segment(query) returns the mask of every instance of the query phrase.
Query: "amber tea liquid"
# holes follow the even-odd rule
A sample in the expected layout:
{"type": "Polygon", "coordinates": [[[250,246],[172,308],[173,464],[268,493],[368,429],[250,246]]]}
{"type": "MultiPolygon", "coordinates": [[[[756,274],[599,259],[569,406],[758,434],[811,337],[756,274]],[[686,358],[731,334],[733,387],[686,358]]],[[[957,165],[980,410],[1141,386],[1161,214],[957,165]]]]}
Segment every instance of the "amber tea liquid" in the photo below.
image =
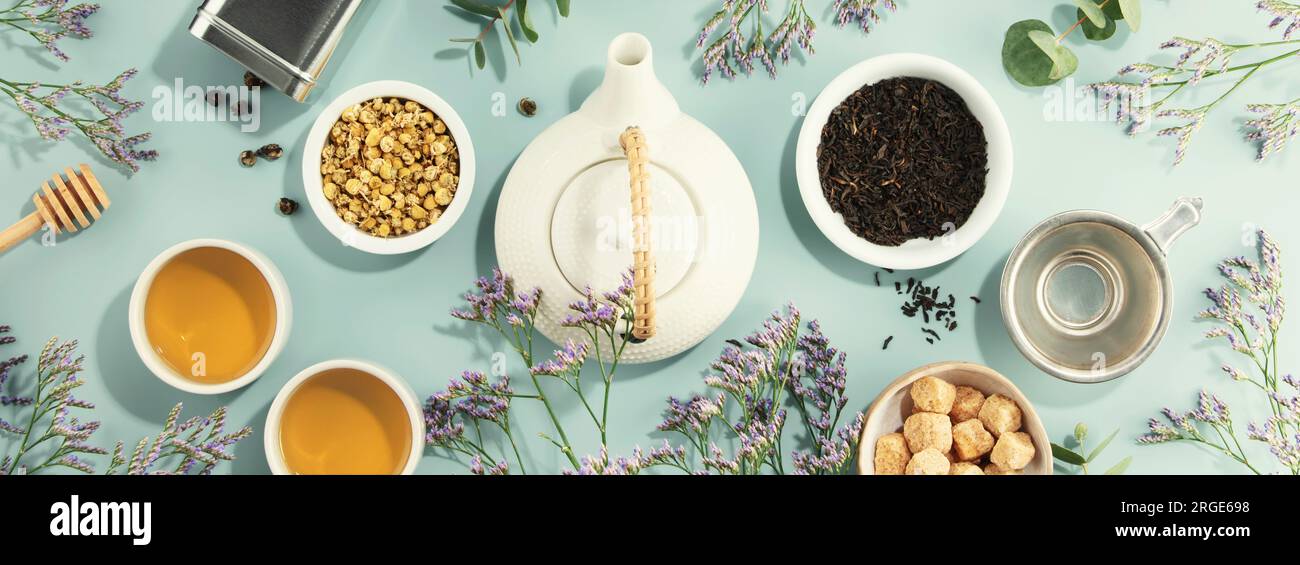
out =
{"type": "Polygon", "coordinates": [[[297,474],[399,474],[406,464],[411,449],[412,429],[406,407],[399,396],[387,383],[368,373],[353,369],[331,369],[307,379],[289,396],[281,417],[279,432],[282,456],[290,472],[297,474]]]}
{"type": "Polygon", "coordinates": [[[203,384],[220,384],[239,378],[255,367],[268,351],[276,326],[276,306],[270,285],[260,271],[242,255],[223,248],[204,247],[185,251],[168,261],[158,272],[149,288],[144,311],[146,332],[151,346],[176,374],[203,384]]]}

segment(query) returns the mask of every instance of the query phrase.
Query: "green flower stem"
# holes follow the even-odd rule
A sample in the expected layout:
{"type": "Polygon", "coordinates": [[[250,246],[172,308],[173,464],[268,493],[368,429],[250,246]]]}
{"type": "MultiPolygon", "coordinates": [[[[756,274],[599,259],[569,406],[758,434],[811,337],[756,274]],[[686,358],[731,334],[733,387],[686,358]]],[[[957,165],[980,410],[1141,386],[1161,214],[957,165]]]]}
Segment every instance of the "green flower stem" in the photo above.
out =
{"type": "MultiPolygon", "coordinates": [[[[545,395],[538,379],[530,370],[528,372],[536,394],[534,398],[543,404],[550,419],[560,438],[562,443],[557,443],[552,439],[576,469],[579,464],[566,434],[549,400],[545,395]]],[[[530,318],[528,325],[529,330],[525,332],[527,344],[523,344],[518,337],[512,340],[512,346],[521,357],[527,367],[533,367],[532,346],[532,330],[535,318],[530,318]]],[[[504,337],[510,339],[496,318],[491,320],[491,325],[504,337]]],[[[520,465],[523,472],[523,464],[521,459],[520,465]]]]}
{"type": "Polygon", "coordinates": [[[1288,40],[1247,44],[1224,44],[1228,47],[1237,49],[1259,48],[1285,45],[1300,44],[1300,39],[1295,40],[1288,40]]]}
{"type": "MultiPolygon", "coordinates": [[[[1300,49],[1296,49],[1268,59],[1252,63],[1234,66],[1220,71],[1207,71],[1202,79],[1237,72],[1242,70],[1251,69],[1252,73],[1262,67],[1281,61],[1285,60],[1300,54],[1300,49]]],[[[1186,80],[1182,81],[1166,81],[1150,85],[1154,87],[1181,86],[1186,85],[1189,81],[1186,80]]],[[[1154,65],[1155,68],[1178,71],[1189,72],[1185,69],[1161,65],[1154,65]]]]}
{"type": "Polygon", "coordinates": [[[47,404],[48,398],[42,397],[47,380],[40,372],[38,367],[37,386],[33,400],[33,410],[28,424],[24,429],[24,433],[17,452],[11,461],[10,467],[5,471],[5,475],[12,475],[19,467],[21,459],[32,449],[52,437],[51,432],[53,425],[52,420],[41,438],[30,444],[32,432],[38,422],[49,412],[50,408],[47,404]]]}

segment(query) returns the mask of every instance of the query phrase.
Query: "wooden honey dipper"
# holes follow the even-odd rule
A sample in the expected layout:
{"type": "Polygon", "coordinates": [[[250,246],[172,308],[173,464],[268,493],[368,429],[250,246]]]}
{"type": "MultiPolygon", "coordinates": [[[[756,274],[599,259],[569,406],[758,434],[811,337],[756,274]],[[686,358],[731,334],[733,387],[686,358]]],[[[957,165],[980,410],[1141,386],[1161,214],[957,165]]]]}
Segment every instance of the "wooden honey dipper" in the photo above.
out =
{"type": "Polygon", "coordinates": [[[69,167],[61,174],[56,172],[33,197],[36,210],[0,233],[0,254],[34,234],[47,225],[55,236],[61,232],[76,232],[78,223],[84,230],[101,217],[101,211],[109,208],[110,200],[87,164],[81,164],[78,172],[69,167]]]}

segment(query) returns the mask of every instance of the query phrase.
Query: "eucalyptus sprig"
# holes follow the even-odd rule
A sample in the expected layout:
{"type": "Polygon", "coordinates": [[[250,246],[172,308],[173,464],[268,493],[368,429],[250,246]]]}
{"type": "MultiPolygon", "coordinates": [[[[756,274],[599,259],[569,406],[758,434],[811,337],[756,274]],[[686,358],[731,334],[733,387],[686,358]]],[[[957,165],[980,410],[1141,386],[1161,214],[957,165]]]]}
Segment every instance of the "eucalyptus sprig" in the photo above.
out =
{"type": "MultiPolygon", "coordinates": [[[[1089,475],[1089,465],[1093,463],[1110,444],[1119,432],[1118,428],[1110,434],[1098,445],[1094,447],[1089,451],[1086,444],[1088,436],[1088,427],[1083,423],[1077,423],[1073,435],[1067,438],[1067,443],[1073,442],[1074,450],[1061,444],[1053,443],[1051,445],[1054,458],[1062,463],[1077,467],[1085,475],[1089,475]]],[[[1110,475],[1119,475],[1124,473],[1132,462],[1132,455],[1122,459],[1106,470],[1103,474],[1110,475]]]]}
{"type": "MultiPolygon", "coordinates": [[[[486,50],[483,41],[499,22],[503,24],[501,28],[516,58],[517,64],[523,64],[514,27],[530,43],[537,43],[539,35],[532,21],[528,0],[509,0],[504,4],[495,4],[482,0],[449,0],[451,4],[468,13],[484,18],[485,22],[479,33],[473,37],[451,39],[452,42],[470,44],[469,53],[478,69],[483,69],[486,65],[486,50]]],[[[555,0],[560,17],[568,17],[570,10],[570,0],[555,0]]]]}
{"type": "Polygon", "coordinates": [[[1002,50],[1003,65],[1008,74],[1020,84],[1033,87],[1053,84],[1075,72],[1078,66],[1078,59],[1074,52],[1063,44],[1064,40],[1077,30],[1081,30],[1088,40],[1103,41],[1113,36],[1117,29],[1119,20],[1124,20],[1134,33],[1140,28],[1142,17],[1141,0],[1074,0],[1078,20],[1061,34],[1056,34],[1048,23],[1035,19],[1022,20],[1011,25],[1006,34],[1002,50]]]}

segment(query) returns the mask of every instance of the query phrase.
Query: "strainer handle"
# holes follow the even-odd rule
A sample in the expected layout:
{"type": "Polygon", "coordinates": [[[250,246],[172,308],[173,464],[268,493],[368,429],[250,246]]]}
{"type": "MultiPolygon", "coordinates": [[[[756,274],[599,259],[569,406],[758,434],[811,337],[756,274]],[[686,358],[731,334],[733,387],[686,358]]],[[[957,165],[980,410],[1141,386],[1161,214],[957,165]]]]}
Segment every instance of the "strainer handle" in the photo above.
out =
{"type": "Polygon", "coordinates": [[[1203,202],[1200,197],[1180,197],[1164,215],[1143,227],[1144,232],[1151,238],[1163,253],[1168,254],[1168,250],[1180,236],[1200,222],[1203,202]]]}
{"type": "Polygon", "coordinates": [[[629,127],[620,136],[619,140],[628,162],[630,181],[632,226],[633,230],[633,286],[634,290],[633,307],[634,317],[632,335],[638,340],[645,340],[655,336],[655,301],[654,282],[656,267],[651,247],[650,224],[651,208],[647,148],[644,133],[637,127],[629,127]]]}

